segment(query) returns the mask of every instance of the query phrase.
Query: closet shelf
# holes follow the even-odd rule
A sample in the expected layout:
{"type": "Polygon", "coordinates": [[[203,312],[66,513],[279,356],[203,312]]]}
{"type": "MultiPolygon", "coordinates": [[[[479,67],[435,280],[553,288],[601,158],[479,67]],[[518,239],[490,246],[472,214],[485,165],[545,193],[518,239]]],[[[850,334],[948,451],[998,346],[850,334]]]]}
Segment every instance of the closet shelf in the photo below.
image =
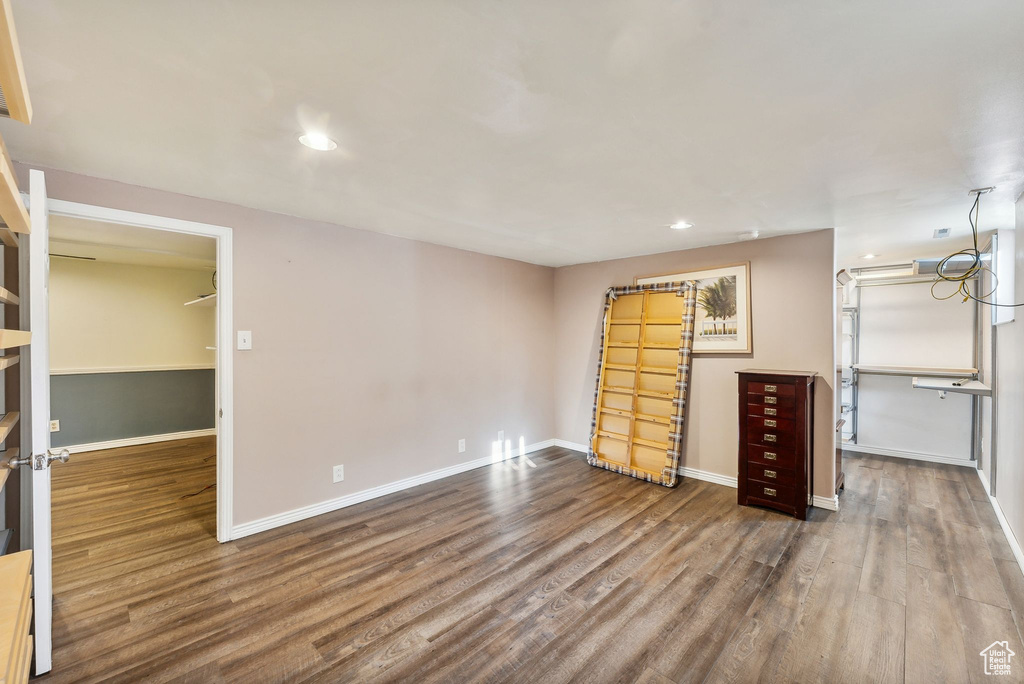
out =
{"type": "Polygon", "coordinates": [[[9,355],[0,356],[0,370],[2,370],[12,366],[18,363],[20,359],[20,354],[7,354],[9,355]]]}
{"type": "Polygon", "coordinates": [[[9,412],[4,415],[2,419],[0,419],[0,442],[5,441],[17,423],[20,417],[19,412],[9,412]]]}
{"type": "Polygon", "coordinates": [[[184,306],[193,306],[208,307],[212,306],[216,303],[217,293],[206,295],[204,295],[194,300],[185,303],[184,306]]]}
{"type": "Polygon", "coordinates": [[[0,329],[0,348],[5,349],[22,346],[29,344],[31,340],[31,333],[27,331],[0,329]]]}
{"type": "Polygon", "coordinates": [[[938,378],[931,378],[925,379],[914,377],[912,381],[912,388],[938,391],[943,394],[948,392],[981,396],[992,396],[992,391],[990,387],[976,380],[970,380],[963,382],[958,380],[938,378]]]}
{"type": "Polygon", "coordinates": [[[955,378],[967,375],[977,375],[979,369],[973,368],[908,366],[886,365],[854,364],[851,368],[860,373],[878,375],[937,377],[955,378]]]}
{"type": "Polygon", "coordinates": [[[6,288],[0,287],[0,302],[6,304],[17,305],[21,303],[19,297],[8,290],[6,288]]]}

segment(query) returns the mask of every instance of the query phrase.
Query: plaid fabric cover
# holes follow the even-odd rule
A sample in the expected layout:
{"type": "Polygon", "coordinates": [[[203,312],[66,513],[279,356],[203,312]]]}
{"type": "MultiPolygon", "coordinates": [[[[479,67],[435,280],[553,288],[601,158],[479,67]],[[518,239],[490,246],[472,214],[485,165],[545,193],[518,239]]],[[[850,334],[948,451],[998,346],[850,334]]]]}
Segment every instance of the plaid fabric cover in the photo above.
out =
{"type": "MultiPolygon", "coordinates": [[[[673,488],[678,482],[678,467],[681,458],[685,411],[695,317],[697,287],[695,281],[678,282],[612,287],[606,291],[602,329],[598,354],[598,367],[594,400],[594,406],[588,450],[588,461],[591,465],[659,484],[673,488]],[[670,419],[669,446],[666,452],[666,462],[659,479],[646,472],[599,460],[593,448],[598,427],[598,402],[601,389],[601,372],[610,311],[613,302],[621,295],[645,292],[674,292],[685,299],[681,317],[681,331],[678,355],[673,411],[670,419]]],[[[642,350],[638,346],[638,360],[642,350]]]]}

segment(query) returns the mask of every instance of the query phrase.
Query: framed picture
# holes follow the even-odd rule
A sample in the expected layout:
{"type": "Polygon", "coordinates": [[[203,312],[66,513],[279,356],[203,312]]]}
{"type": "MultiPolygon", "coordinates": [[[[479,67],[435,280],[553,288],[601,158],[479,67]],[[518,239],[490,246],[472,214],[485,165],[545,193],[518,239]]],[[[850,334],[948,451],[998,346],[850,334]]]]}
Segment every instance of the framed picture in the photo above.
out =
{"type": "Polygon", "coordinates": [[[697,281],[697,302],[694,332],[693,353],[751,353],[752,349],[749,262],[735,264],[700,270],[641,277],[634,278],[635,285],[692,280],[697,281]]]}

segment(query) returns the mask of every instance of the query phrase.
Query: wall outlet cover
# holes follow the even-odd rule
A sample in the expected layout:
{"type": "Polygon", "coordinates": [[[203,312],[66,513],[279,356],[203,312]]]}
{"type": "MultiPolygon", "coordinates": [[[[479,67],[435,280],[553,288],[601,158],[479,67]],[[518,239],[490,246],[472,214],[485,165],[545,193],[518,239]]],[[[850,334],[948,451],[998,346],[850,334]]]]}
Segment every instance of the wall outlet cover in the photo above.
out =
{"type": "Polygon", "coordinates": [[[60,432],[60,423],[59,419],[57,420],[51,420],[49,424],[50,428],[50,432],[60,432]]]}
{"type": "Polygon", "coordinates": [[[458,453],[464,453],[466,450],[466,441],[465,439],[461,439],[459,440],[458,441],[458,453]]]}
{"type": "Polygon", "coordinates": [[[333,467],[333,482],[335,483],[340,482],[344,480],[344,465],[337,465],[333,467]]]}

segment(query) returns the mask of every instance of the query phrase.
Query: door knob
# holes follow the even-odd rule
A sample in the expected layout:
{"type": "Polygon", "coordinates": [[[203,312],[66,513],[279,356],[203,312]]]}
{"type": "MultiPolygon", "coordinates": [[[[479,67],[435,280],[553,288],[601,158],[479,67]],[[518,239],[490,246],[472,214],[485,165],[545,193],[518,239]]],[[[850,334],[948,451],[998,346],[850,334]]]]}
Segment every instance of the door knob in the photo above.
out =
{"type": "Polygon", "coordinates": [[[48,450],[46,455],[47,461],[47,465],[51,464],[55,461],[58,461],[62,463],[67,463],[70,458],[70,450],[63,448],[58,451],[48,450]]]}
{"type": "Polygon", "coordinates": [[[33,455],[32,466],[34,470],[44,470],[55,461],[66,463],[70,457],[70,451],[65,448],[58,451],[52,449],[43,454],[33,455]]]}

